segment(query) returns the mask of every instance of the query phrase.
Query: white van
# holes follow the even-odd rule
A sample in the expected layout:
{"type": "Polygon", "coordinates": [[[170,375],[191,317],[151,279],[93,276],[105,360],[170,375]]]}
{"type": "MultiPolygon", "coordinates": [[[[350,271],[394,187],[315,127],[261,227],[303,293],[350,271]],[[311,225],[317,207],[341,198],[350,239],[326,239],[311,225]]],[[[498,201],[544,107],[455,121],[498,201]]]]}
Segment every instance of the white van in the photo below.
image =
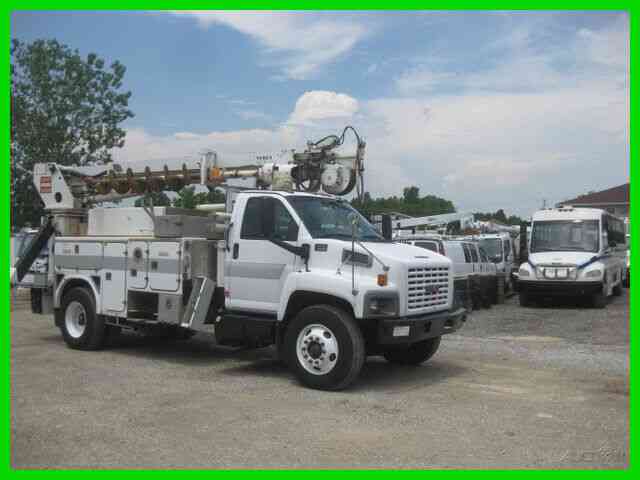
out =
{"type": "Polygon", "coordinates": [[[624,224],[622,220],[600,209],[563,207],[537,211],[532,218],[532,231],[529,243],[529,257],[527,262],[521,265],[519,270],[520,304],[526,307],[534,297],[565,296],[591,296],[594,306],[601,308],[605,307],[608,296],[621,294],[627,273],[625,257],[626,253],[624,224]]]}
{"type": "Polygon", "coordinates": [[[512,273],[516,256],[515,247],[516,243],[509,233],[503,232],[499,233],[489,233],[474,235],[473,238],[486,253],[489,258],[496,266],[497,275],[503,278],[505,292],[513,292],[513,284],[512,273]]]}

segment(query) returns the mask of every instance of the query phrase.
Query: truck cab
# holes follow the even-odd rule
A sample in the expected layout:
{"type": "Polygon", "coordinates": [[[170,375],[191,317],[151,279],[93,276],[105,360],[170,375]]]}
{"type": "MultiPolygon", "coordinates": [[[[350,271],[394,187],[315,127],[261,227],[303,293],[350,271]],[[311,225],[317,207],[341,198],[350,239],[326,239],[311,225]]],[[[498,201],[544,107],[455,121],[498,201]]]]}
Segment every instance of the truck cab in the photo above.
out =
{"type": "Polygon", "coordinates": [[[405,364],[422,362],[434,353],[442,335],[457,330],[465,317],[465,309],[453,309],[453,278],[451,261],[442,255],[418,247],[385,240],[372,225],[345,201],[328,195],[266,191],[249,191],[237,194],[226,236],[224,271],[224,312],[219,321],[219,340],[223,343],[240,343],[247,337],[261,337],[260,344],[277,343],[281,356],[307,385],[323,388],[341,387],[361,365],[365,355],[383,355],[391,361],[405,364]]]}
{"type": "Polygon", "coordinates": [[[562,207],[537,211],[532,218],[532,222],[528,261],[521,265],[519,270],[520,304],[526,306],[541,297],[578,296],[588,296],[596,308],[604,308],[610,295],[620,295],[627,276],[625,235],[624,224],[622,220],[600,209],[562,207]]]}

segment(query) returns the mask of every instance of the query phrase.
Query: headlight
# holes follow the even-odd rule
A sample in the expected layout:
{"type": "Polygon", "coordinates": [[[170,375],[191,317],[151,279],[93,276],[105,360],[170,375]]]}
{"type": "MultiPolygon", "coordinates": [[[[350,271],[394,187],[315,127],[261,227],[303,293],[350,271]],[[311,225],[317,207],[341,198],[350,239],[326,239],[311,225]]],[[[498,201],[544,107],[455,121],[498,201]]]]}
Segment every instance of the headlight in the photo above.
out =
{"type": "Polygon", "coordinates": [[[529,277],[530,275],[530,274],[529,270],[522,268],[520,268],[519,271],[519,276],[522,277],[529,277]]]}
{"type": "Polygon", "coordinates": [[[602,275],[602,271],[599,269],[595,269],[590,271],[585,274],[585,277],[590,278],[600,278],[602,275]]]}
{"type": "Polygon", "coordinates": [[[364,311],[365,317],[390,317],[399,315],[398,304],[399,304],[397,295],[381,295],[377,293],[372,293],[371,296],[366,296],[365,299],[364,311]]]}

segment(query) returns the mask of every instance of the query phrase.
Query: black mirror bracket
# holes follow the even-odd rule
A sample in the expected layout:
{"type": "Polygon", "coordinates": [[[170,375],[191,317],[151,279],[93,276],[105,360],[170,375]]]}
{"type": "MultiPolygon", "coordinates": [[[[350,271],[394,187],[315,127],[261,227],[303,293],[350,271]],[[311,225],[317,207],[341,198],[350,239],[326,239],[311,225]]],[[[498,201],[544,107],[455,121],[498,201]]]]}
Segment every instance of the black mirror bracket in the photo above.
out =
{"type": "Polygon", "coordinates": [[[283,249],[288,251],[292,253],[297,256],[301,257],[305,263],[305,267],[306,271],[309,271],[308,266],[308,262],[310,255],[310,244],[304,244],[298,247],[277,239],[273,238],[268,238],[269,241],[283,249]]]}

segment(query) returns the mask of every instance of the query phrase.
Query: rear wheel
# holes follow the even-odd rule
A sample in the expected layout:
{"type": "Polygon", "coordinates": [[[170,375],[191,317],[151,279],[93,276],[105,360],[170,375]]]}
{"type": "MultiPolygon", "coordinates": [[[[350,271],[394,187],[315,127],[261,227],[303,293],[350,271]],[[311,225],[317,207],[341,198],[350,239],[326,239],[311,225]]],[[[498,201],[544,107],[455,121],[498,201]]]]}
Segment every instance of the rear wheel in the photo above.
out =
{"type": "Polygon", "coordinates": [[[64,339],[68,346],[75,349],[90,350],[95,350],[102,347],[105,339],[105,323],[103,318],[96,314],[95,303],[93,296],[86,288],[79,287],[72,289],[64,295],[61,304],[62,317],[59,325],[64,339]]]}
{"type": "Polygon", "coordinates": [[[361,331],[352,316],[343,310],[330,305],[309,306],[299,312],[288,327],[285,334],[284,345],[288,365],[303,384],[312,388],[327,390],[337,390],[344,389],[356,379],[364,363],[365,357],[365,344],[361,331]]]}
{"type": "Polygon", "coordinates": [[[441,337],[440,336],[418,342],[407,347],[401,348],[394,347],[387,350],[383,354],[386,360],[392,363],[407,365],[418,365],[430,359],[435,354],[439,347],[441,339],[441,337]]]}

